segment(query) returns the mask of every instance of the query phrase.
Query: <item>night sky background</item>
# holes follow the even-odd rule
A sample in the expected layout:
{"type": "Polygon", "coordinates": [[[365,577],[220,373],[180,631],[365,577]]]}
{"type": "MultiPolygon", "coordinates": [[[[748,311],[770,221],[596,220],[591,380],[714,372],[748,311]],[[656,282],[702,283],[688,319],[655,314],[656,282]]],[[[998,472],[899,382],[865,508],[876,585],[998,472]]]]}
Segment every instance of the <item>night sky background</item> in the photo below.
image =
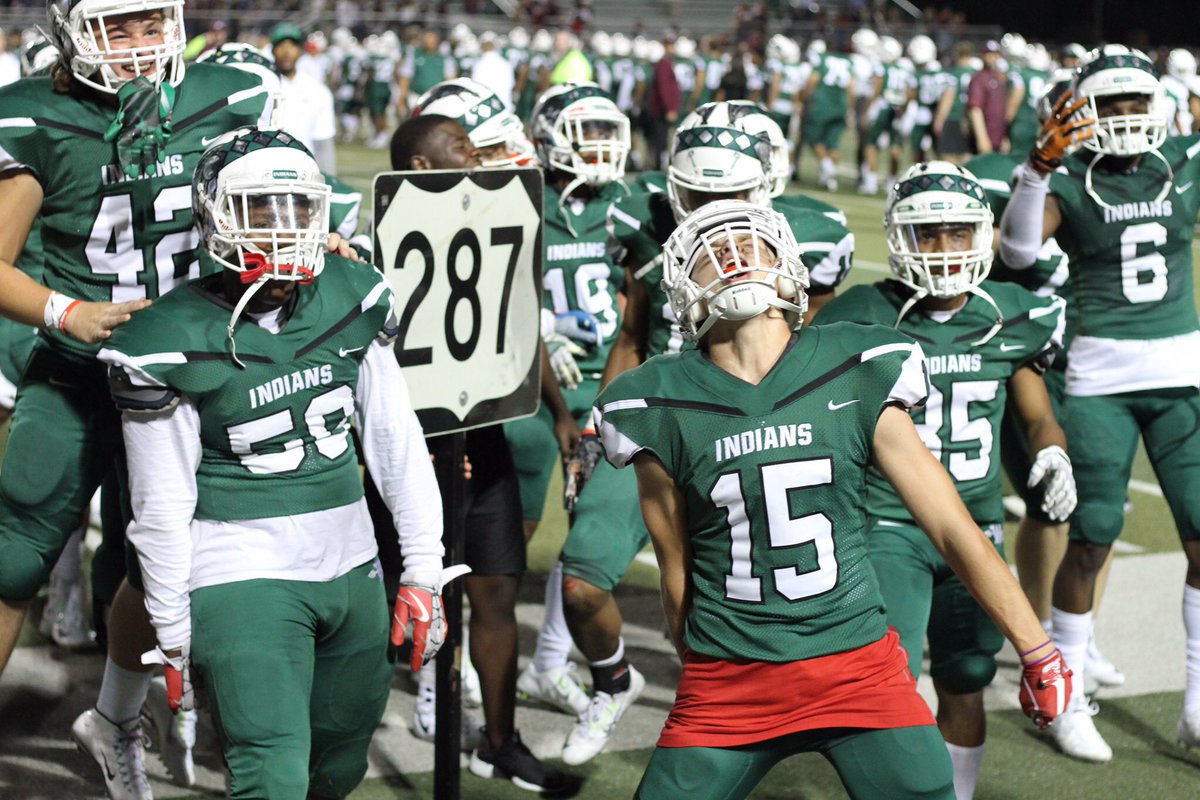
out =
{"type": "Polygon", "coordinates": [[[1200,0],[1001,0],[915,0],[918,7],[949,7],[966,11],[970,23],[999,25],[1045,41],[1062,43],[1076,41],[1090,46],[1102,39],[1138,47],[1158,45],[1200,45],[1200,0]]]}

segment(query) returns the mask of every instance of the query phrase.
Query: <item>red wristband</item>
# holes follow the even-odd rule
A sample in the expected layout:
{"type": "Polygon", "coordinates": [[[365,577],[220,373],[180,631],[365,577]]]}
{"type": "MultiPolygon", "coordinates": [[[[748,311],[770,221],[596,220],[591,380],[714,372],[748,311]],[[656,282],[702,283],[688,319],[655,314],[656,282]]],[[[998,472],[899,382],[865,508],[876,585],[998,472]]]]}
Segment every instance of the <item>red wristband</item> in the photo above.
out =
{"type": "Polygon", "coordinates": [[[60,332],[66,333],[66,321],[71,313],[82,301],[78,299],[74,299],[64,310],[59,320],[59,324],[58,325],[60,332]]]}

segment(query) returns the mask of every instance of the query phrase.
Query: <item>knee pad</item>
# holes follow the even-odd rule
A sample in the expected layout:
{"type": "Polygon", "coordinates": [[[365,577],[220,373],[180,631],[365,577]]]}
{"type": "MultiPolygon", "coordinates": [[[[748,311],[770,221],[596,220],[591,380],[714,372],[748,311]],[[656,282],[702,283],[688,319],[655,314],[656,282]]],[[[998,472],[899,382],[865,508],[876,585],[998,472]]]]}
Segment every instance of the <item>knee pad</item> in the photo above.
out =
{"type": "Polygon", "coordinates": [[[47,562],[39,551],[22,542],[0,539],[0,598],[14,603],[32,599],[46,580],[53,564],[47,562]]]}
{"type": "Polygon", "coordinates": [[[1071,540],[1079,540],[1094,544],[1109,545],[1118,538],[1124,525],[1124,497],[1117,497],[1115,502],[1107,502],[1100,503],[1090,502],[1078,505],[1071,519],[1070,536],[1071,540]]]}
{"type": "Polygon", "coordinates": [[[939,663],[931,664],[930,676],[952,693],[961,694],[981,691],[992,682],[997,670],[997,663],[994,656],[977,653],[964,653],[954,655],[939,663]]]}

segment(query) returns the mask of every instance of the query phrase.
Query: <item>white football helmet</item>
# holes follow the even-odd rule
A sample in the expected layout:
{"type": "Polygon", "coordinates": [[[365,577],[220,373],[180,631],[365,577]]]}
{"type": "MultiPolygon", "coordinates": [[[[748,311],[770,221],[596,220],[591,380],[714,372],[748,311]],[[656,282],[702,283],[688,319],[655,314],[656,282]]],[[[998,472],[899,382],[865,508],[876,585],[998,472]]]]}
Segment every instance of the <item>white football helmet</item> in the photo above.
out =
{"type": "Polygon", "coordinates": [[[211,63],[225,65],[246,71],[258,76],[269,93],[273,106],[268,126],[275,128],[280,126],[283,116],[284,98],[280,79],[274,68],[274,58],[248,44],[237,42],[227,42],[212,50],[207,51],[196,59],[197,63],[211,63]]]}
{"type": "Polygon", "coordinates": [[[731,118],[744,130],[751,133],[766,134],[771,146],[769,173],[771,181],[769,197],[774,198],[783,194],[791,177],[792,172],[790,143],[781,127],[760,104],[747,100],[727,101],[731,118]]]}
{"type": "Polygon", "coordinates": [[[1023,65],[1027,62],[1028,54],[1028,45],[1026,39],[1019,33],[1006,33],[1001,38],[1000,43],[1001,51],[1006,60],[1013,66],[1023,65]]]}
{"type": "Polygon", "coordinates": [[[590,47],[593,53],[602,58],[607,58],[613,56],[613,39],[606,31],[596,31],[591,36],[589,42],[590,47]]]}
{"type": "Polygon", "coordinates": [[[1037,109],[1037,118],[1039,125],[1044,124],[1051,114],[1054,106],[1061,97],[1064,91],[1070,87],[1074,76],[1074,70],[1063,68],[1058,68],[1047,79],[1042,95],[1038,100],[1037,109]]]}
{"type": "Polygon", "coordinates": [[[550,53],[553,47],[553,36],[548,30],[541,28],[536,30],[530,42],[529,48],[534,52],[543,53],[550,53]]]}
{"type": "Polygon", "coordinates": [[[644,62],[650,61],[650,57],[651,53],[649,40],[639,35],[634,38],[631,43],[631,51],[634,58],[644,62]]]}
{"type": "Polygon", "coordinates": [[[626,58],[630,56],[632,52],[632,44],[629,38],[624,33],[618,32],[611,35],[611,42],[613,55],[618,58],[626,58]]]}
{"type": "Polygon", "coordinates": [[[580,183],[597,186],[621,179],[630,147],[630,122],[605,92],[593,82],[579,82],[553,86],[538,97],[531,115],[529,137],[533,143],[539,160],[543,167],[574,174],[580,183]]]}
{"type": "Polygon", "coordinates": [[[1088,102],[1079,113],[1096,119],[1095,135],[1083,141],[1083,147],[1103,154],[1117,156],[1132,156],[1155,150],[1166,140],[1167,132],[1164,91],[1157,77],[1152,63],[1143,52],[1120,45],[1110,44],[1091,51],[1084,57],[1075,80],[1073,92],[1075,96],[1085,98],[1088,102]],[[1146,113],[1102,116],[1098,112],[1099,100],[1110,95],[1144,94],[1148,107],[1146,113]]]}
{"type": "Polygon", "coordinates": [[[530,39],[528,32],[522,27],[517,26],[511,29],[507,35],[507,44],[511,47],[520,50],[525,50],[529,49],[530,39]]]}
{"type": "Polygon", "coordinates": [[[1048,73],[1053,67],[1053,61],[1049,51],[1044,44],[1037,42],[1029,43],[1027,60],[1029,68],[1048,73]]]}
{"type": "Polygon", "coordinates": [[[903,54],[903,49],[898,40],[891,36],[884,36],[879,39],[878,53],[880,60],[886,64],[892,64],[899,60],[903,54]]]}
{"type": "Polygon", "coordinates": [[[851,45],[854,53],[873,59],[878,56],[879,42],[879,35],[869,28],[860,28],[853,33],[851,37],[851,45]]]}
{"type": "Polygon", "coordinates": [[[502,157],[489,157],[481,164],[485,168],[500,168],[516,166],[537,166],[537,160],[532,143],[527,139],[521,120],[512,112],[507,110],[501,100],[491,89],[469,78],[459,78],[437,84],[417,100],[412,115],[437,114],[456,119],[467,132],[474,146],[481,149],[493,148],[500,144],[506,147],[502,157]]]}
{"type": "Polygon", "coordinates": [[[260,278],[308,282],[323,270],[329,226],[329,189],[311,153],[299,141],[284,131],[243,128],[220,137],[202,156],[193,177],[193,212],[199,228],[201,244],[219,265],[242,274],[244,284],[260,278]]]}
{"type": "Polygon", "coordinates": [[[678,58],[685,59],[693,59],[696,53],[696,44],[694,40],[686,36],[679,36],[675,43],[675,53],[678,58]]]}
{"type": "Polygon", "coordinates": [[[1170,51],[1167,57],[1165,66],[1168,75],[1185,82],[1197,75],[1197,61],[1195,56],[1191,51],[1184,48],[1177,48],[1170,51]]]}
{"type": "Polygon", "coordinates": [[[721,319],[737,321],[753,318],[773,307],[781,309],[793,329],[798,328],[807,309],[808,272],[801,260],[801,250],[784,216],[772,209],[737,200],[719,200],[707,204],[687,216],[664,244],[663,285],[685,338],[699,340],[721,319]]]}
{"type": "Polygon", "coordinates": [[[114,94],[131,79],[119,73],[114,68],[131,64],[141,75],[152,69],[146,77],[156,84],[164,82],[177,86],[182,80],[184,72],[183,54],[186,44],[183,21],[183,0],[49,0],[48,13],[51,35],[67,66],[78,81],[100,92],[114,94]],[[162,16],[162,44],[132,48],[114,48],[109,41],[105,24],[113,17],[138,12],[159,12],[162,16]]]}
{"type": "Polygon", "coordinates": [[[937,49],[935,44],[929,36],[922,34],[918,34],[911,39],[907,48],[907,52],[910,59],[917,65],[926,65],[937,60],[937,49]]]}
{"type": "Polygon", "coordinates": [[[806,60],[812,62],[816,62],[819,57],[827,52],[827,46],[825,40],[818,38],[814,38],[808,44],[805,53],[806,60]]]}
{"type": "Polygon", "coordinates": [[[982,187],[976,177],[963,167],[946,161],[932,161],[911,165],[889,192],[884,219],[889,249],[889,265],[897,280],[914,291],[914,297],[953,297],[976,290],[990,270],[993,259],[992,245],[994,216],[982,187]],[[963,251],[926,253],[920,251],[918,236],[922,225],[967,224],[974,228],[971,247],[963,251]]]}
{"type": "Polygon", "coordinates": [[[771,143],[764,133],[749,130],[743,123],[747,108],[722,102],[704,104],[693,111],[680,123],[673,141],[668,171],[667,191],[676,222],[693,212],[701,202],[691,196],[692,192],[726,195],[745,192],[745,201],[758,206],[769,206],[771,194],[771,143]]]}
{"type": "Polygon", "coordinates": [[[656,63],[665,57],[665,48],[662,42],[658,40],[650,40],[646,42],[646,56],[644,60],[650,63],[656,63]]]}

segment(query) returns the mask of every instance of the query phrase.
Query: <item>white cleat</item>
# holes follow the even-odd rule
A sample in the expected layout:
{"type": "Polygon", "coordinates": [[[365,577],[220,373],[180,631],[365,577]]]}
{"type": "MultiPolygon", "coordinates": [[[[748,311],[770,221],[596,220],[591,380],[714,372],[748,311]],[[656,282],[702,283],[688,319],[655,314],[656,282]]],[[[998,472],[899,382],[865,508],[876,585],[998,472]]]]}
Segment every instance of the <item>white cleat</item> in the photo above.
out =
{"type": "Polygon", "coordinates": [[[1108,763],[1112,758],[1112,750],[1096,728],[1088,705],[1080,700],[1071,703],[1067,711],[1056,719],[1051,727],[1056,744],[1064,754],[1073,758],[1096,763],[1108,763]]]}
{"type": "Polygon", "coordinates": [[[1180,744],[1186,748],[1191,748],[1200,747],[1200,711],[1189,714],[1187,713],[1182,714],[1177,726],[1177,737],[1180,744]]]}
{"type": "MultiPolygon", "coordinates": [[[[417,700],[410,728],[411,733],[418,739],[434,742],[436,734],[436,686],[432,684],[420,684],[418,688],[417,700]]],[[[465,752],[469,752],[483,744],[483,721],[471,714],[463,711],[461,722],[460,747],[465,752]]]]}
{"type": "Polygon", "coordinates": [[[93,758],[103,772],[109,797],[113,800],[154,800],[145,772],[143,742],[139,717],[120,725],[115,724],[104,718],[96,709],[89,709],[81,714],[74,722],[71,729],[72,736],[81,751],[93,758]]]}
{"type": "Polygon", "coordinates": [[[518,676],[516,684],[518,696],[524,699],[534,699],[551,706],[565,713],[580,717],[587,711],[591,701],[579,678],[576,663],[568,661],[565,665],[538,672],[531,661],[518,676]]]}
{"type": "Polygon", "coordinates": [[[151,682],[147,700],[142,709],[143,719],[148,719],[156,734],[154,748],[163,762],[175,785],[186,788],[195,785],[195,772],[193,754],[196,739],[197,711],[187,711],[173,712],[168,708],[165,678],[155,677],[151,682]]]}
{"type": "Polygon", "coordinates": [[[65,604],[52,625],[51,637],[58,646],[67,649],[78,649],[91,645],[94,640],[84,613],[83,584],[76,583],[69,587],[65,604]]]}
{"type": "Polygon", "coordinates": [[[478,708],[482,706],[482,693],[479,675],[464,648],[464,654],[460,679],[461,700],[464,706],[472,708],[478,708]]]}
{"type": "Polygon", "coordinates": [[[1089,641],[1086,657],[1084,693],[1091,695],[1101,688],[1112,688],[1124,685],[1126,679],[1124,675],[1097,647],[1093,636],[1089,641]]]}
{"type": "Polygon", "coordinates": [[[631,664],[630,668],[630,688],[613,696],[599,691],[593,696],[586,711],[568,735],[562,754],[563,762],[572,765],[583,764],[603,751],[619,719],[640,695],[645,687],[645,678],[631,664]]]}

